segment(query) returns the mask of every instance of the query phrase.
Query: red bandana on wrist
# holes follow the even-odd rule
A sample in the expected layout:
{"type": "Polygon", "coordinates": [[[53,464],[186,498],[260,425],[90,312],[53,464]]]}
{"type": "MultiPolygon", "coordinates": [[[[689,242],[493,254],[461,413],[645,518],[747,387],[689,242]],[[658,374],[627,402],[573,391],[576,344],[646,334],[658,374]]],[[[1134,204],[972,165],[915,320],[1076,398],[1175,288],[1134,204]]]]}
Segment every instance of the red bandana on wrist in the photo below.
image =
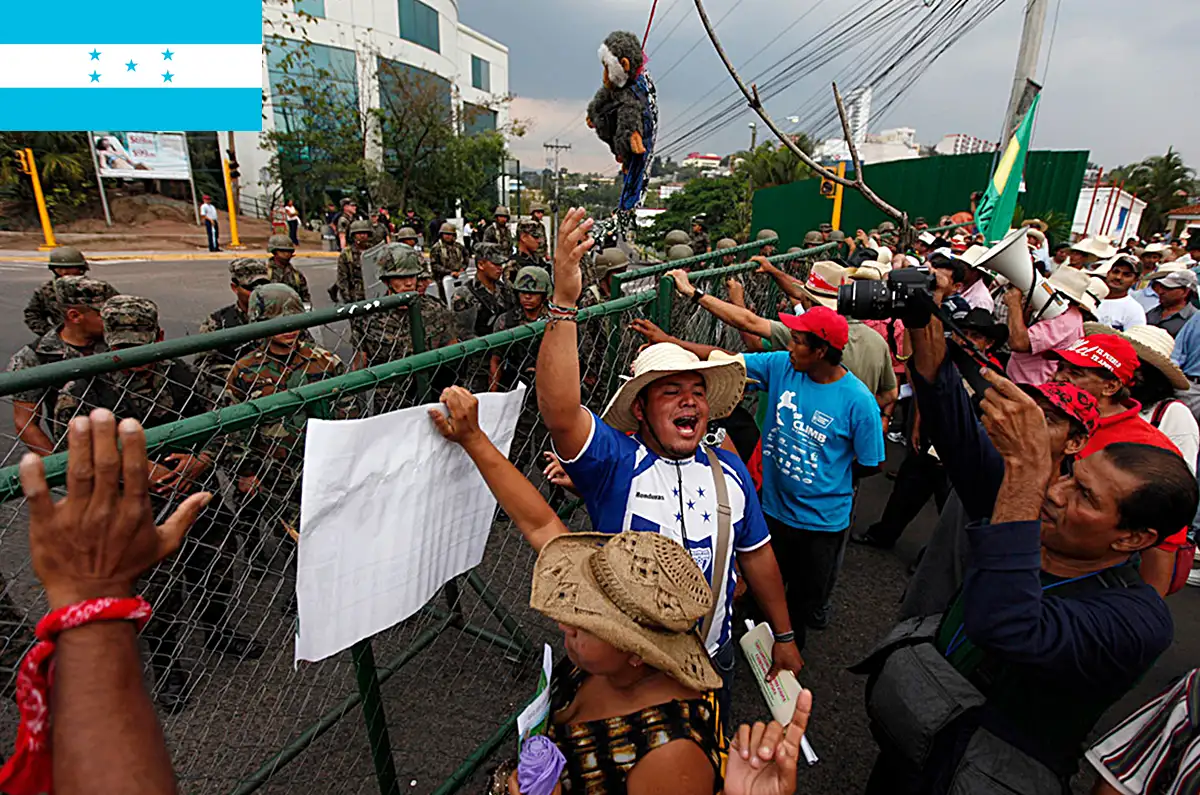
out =
{"type": "Polygon", "coordinates": [[[140,631],[151,616],[151,605],[141,597],[119,599],[107,598],[88,600],[52,611],[39,622],[36,628],[36,636],[39,640],[24,657],[18,669],[16,688],[16,698],[20,714],[20,723],[14,752],[0,771],[0,790],[9,795],[35,795],[52,791],[50,691],[56,638],[61,632],[99,621],[133,620],[140,631]]]}

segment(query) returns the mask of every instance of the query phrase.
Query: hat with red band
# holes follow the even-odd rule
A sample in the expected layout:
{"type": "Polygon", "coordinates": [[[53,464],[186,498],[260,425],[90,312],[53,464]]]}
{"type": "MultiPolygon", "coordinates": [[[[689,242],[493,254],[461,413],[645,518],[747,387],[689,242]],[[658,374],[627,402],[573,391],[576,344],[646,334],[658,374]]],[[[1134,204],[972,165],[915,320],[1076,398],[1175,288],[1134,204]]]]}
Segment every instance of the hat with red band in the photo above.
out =
{"type": "Polygon", "coordinates": [[[830,308],[823,306],[817,306],[808,310],[802,315],[780,314],[779,319],[788,328],[794,331],[808,332],[814,334],[838,350],[843,350],[848,342],[848,323],[846,319],[830,308]]]}
{"type": "Polygon", "coordinates": [[[1100,419],[1097,401],[1091,394],[1071,384],[1059,383],[1046,383],[1039,385],[1022,385],[1022,389],[1033,396],[1040,395],[1044,397],[1053,405],[1084,426],[1090,436],[1095,431],[1100,419]]]}
{"type": "Polygon", "coordinates": [[[1076,366],[1093,369],[1102,369],[1114,375],[1123,384],[1127,385],[1131,382],[1140,363],[1135,349],[1129,341],[1119,336],[1103,334],[1094,334],[1083,337],[1065,349],[1051,351],[1052,354],[1076,366]]]}

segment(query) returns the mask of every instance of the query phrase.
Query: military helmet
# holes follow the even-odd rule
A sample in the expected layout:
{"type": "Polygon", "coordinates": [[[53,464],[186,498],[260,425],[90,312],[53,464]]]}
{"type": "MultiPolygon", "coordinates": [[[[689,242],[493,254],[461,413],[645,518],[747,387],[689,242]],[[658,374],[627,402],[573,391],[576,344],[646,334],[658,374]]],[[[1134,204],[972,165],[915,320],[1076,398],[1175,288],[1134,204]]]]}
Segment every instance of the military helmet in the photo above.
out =
{"type": "Polygon", "coordinates": [[[448,234],[457,235],[458,231],[456,226],[452,223],[446,222],[441,225],[439,232],[440,235],[448,234]]]}
{"type": "Polygon", "coordinates": [[[396,239],[402,241],[411,239],[415,241],[418,237],[416,230],[411,227],[402,227],[395,235],[396,239]]]}
{"type": "Polygon", "coordinates": [[[544,213],[549,213],[549,208],[546,204],[539,202],[532,202],[530,209],[531,214],[534,212],[540,211],[544,213]]]}
{"type": "Polygon", "coordinates": [[[379,278],[383,280],[395,277],[413,277],[420,276],[422,270],[423,258],[415,249],[405,244],[391,244],[379,259],[379,278]]]}
{"type": "Polygon", "coordinates": [[[530,235],[536,239],[545,239],[545,229],[541,222],[534,220],[522,221],[518,224],[518,234],[526,234],[530,235]]]}
{"type": "Polygon", "coordinates": [[[788,255],[789,254],[797,253],[803,251],[804,249],[798,246],[793,246],[787,250],[788,255]]]}
{"type": "Polygon", "coordinates": [[[229,269],[231,276],[231,281],[244,288],[252,289],[259,283],[269,281],[269,272],[267,264],[257,259],[247,258],[234,259],[230,264],[229,269]]]}
{"type": "Polygon", "coordinates": [[[551,278],[546,269],[538,266],[524,266],[518,272],[513,283],[514,291],[520,293],[532,293],[549,294],[551,287],[551,278]]]}
{"type": "Polygon", "coordinates": [[[827,233],[832,232],[833,228],[831,224],[827,222],[822,222],[824,223],[819,224],[818,230],[823,233],[827,233]]]}
{"type": "Polygon", "coordinates": [[[118,293],[108,282],[81,275],[79,276],[68,276],[54,280],[53,284],[56,299],[61,307],[88,307],[98,310],[111,298],[118,293]]]}
{"type": "Polygon", "coordinates": [[[281,250],[288,251],[295,251],[295,246],[291,240],[287,235],[273,235],[269,237],[267,249],[270,254],[281,250]]]}
{"type": "Polygon", "coordinates": [[[128,295],[117,295],[107,300],[100,311],[104,329],[105,342],[110,348],[151,344],[157,341],[160,328],[157,305],[149,299],[128,295]]]}
{"type": "Polygon", "coordinates": [[[694,254],[693,250],[689,245],[683,244],[677,244],[670,247],[667,253],[667,261],[671,262],[692,257],[694,254]]]}
{"type": "Polygon", "coordinates": [[[489,262],[495,265],[503,265],[507,263],[511,260],[511,256],[505,247],[495,243],[486,242],[482,242],[475,246],[475,256],[477,261],[482,260],[489,262]]]}
{"type": "Polygon", "coordinates": [[[360,219],[351,223],[349,227],[349,234],[352,235],[359,233],[373,233],[374,229],[370,221],[360,219]]]}
{"type": "Polygon", "coordinates": [[[829,234],[829,242],[840,242],[845,240],[845,233],[840,230],[832,230],[829,234]]]}
{"type": "Polygon", "coordinates": [[[496,207],[494,214],[494,216],[499,217],[501,216],[506,217],[511,217],[511,213],[508,207],[503,205],[501,205],[496,207]]]}
{"type": "Polygon", "coordinates": [[[86,270],[89,268],[89,264],[80,250],[74,247],[68,246],[62,246],[52,250],[49,255],[48,264],[51,269],[58,267],[80,267],[86,270]]]}
{"type": "Polygon", "coordinates": [[[737,247],[736,241],[730,238],[722,238],[716,242],[716,251],[724,250],[737,247]]]}
{"type": "Polygon", "coordinates": [[[604,250],[596,256],[594,263],[594,272],[598,280],[602,280],[610,274],[616,272],[626,270],[629,265],[629,258],[623,250],[617,247],[611,247],[604,250]]]}
{"type": "Polygon", "coordinates": [[[270,319],[282,316],[300,314],[304,313],[304,307],[300,297],[296,291],[289,286],[277,283],[269,283],[255,288],[249,297],[248,320],[254,322],[270,319]]]}
{"type": "Polygon", "coordinates": [[[701,226],[702,228],[706,228],[708,220],[705,214],[701,213],[696,215],[692,218],[692,224],[701,226]]]}
{"type": "Polygon", "coordinates": [[[778,234],[773,229],[765,228],[758,232],[755,238],[756,241],[761,241],[773,238],[777,238],[778,234]]]}
{"type": "Polygon", "coordinates": [[[687,245],[691,239],[686,231],[675,229],[669,231],[664,239],[665,245],[669,247],[675,245],[687,245]]]}
{"type": "Polygon", "coordinates": [[[806,233],[804,237],[804,244],[807,246],[817,246],[822,245],[825,241],[823,234],[819,231],[812,230],[806,233]]]}
{"type": "Polygon", "coordinates": [[[894,223],[890,221],[885,221],[880,223],[877,230],[881,233],[892,233],[896,231],[896,227],[894,223]]]}

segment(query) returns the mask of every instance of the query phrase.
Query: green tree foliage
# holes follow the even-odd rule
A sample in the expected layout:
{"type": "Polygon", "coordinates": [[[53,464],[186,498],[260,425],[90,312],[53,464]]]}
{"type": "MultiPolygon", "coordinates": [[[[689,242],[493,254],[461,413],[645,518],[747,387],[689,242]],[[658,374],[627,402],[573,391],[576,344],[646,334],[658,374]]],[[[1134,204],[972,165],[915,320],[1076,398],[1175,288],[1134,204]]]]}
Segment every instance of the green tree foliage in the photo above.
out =
{"type": "Polygon", "coordinates": [[[707,215],[709,236],[714,242],[721,237],[738,237],[740,230],[739,205],[746,200],[746,184],[740,177],[735,177],[697,178],[686,183],[684,190],[671,196],[666,203],[666,211],[657,216],[648,236],[649,242],[660,245],[667,232],[673,229],[691,230],[691,219],[698,214],[707,215]]]}
{"type": "Polygon", "coordinates": [[[1181,155],[1171,147],[1165,154],[1148,157],[1140,163],[1117,167],[1108,175],[1112,183],[1117,184],[1124,182],[1125,190],[1146,201],[1147,207],[1143,215],[1139,232],[1144,236],[1165,230],[1167,213],[1188,203],[1188,198],[1197,188],[1194,170],[1185,164],[1181,155]]]}
{"type": "MultiPolygon", "coordinates": [[[[755,189],[772,187],[810,178],[813,172],[789,149],[770,140],[759,145],[751,152],[743,152],[734,156],[735,173],[745,180],[752,180],[755,189]]],[[[812,146],[806,135],[801,135],[798,143],[803,151],[811,154],[812,146]]]]}
{"type": "Polygon", "coordinates": [[[58,222],[68,221],[78,217],[91,203],[99,203],[86,133],[68,132],[0,132],[0,228],[25,228],[38,224],[38,215],[31,180],[20,171],[15,155],[16,150],[29,148],[33,151],[42,187],[52,219],[58,222]]]}

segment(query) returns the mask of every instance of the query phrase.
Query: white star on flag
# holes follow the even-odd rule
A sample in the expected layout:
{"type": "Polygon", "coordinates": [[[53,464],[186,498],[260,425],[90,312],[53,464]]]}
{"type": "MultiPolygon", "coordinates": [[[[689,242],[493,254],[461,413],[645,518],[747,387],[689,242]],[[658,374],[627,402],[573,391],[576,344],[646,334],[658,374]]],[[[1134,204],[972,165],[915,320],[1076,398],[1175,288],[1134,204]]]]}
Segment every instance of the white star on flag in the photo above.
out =
{"type": "Polygon", "coordinates": [[[45,8],[23,3],[6,11],[6,24],[0,31],[0,130],[166,129],[171,130],[260,130],[262,117],[262,34],[261,5],[243,0],[212,0],[201,15],[185,5],[163,5],[114,25],[98,24],[93,7],[78,0],[59,0],[54,7],[55,24],[45,24],[45,8]]]}

